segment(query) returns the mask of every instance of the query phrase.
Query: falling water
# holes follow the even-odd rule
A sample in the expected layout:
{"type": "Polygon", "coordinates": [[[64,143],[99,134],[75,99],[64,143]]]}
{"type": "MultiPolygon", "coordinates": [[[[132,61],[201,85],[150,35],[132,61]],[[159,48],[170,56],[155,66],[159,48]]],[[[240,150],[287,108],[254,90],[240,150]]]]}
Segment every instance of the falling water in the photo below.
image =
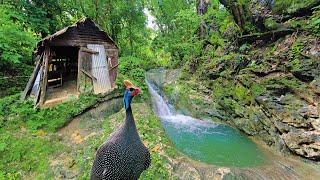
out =
{"type": "Polygon", "coordinates": [[[149,80],[147,83],[152,99],[153,108],[161,120],[167,134],[179,150],[193,159],[203,162],[222,166],[237,167],[250,167],[259,165],[266,161],[262,153],[253,142],[238,131],[226,125],[214,123],[209,121],[205,121],[177,113],[173,107],[160,95],[161,91],[152,83],[149,80]]]}

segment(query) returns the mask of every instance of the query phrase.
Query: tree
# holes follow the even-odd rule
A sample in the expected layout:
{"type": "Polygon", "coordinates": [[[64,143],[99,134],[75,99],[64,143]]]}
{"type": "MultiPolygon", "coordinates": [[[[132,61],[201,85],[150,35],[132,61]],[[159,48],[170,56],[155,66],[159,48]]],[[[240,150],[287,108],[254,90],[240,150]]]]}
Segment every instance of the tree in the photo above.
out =
{"type": "Polygon", "coordinates": [[[219,0],[219,1],[222,5],[226,7],[233,16],[234,20],[239,27],[243,30],[244,30],[247,18],[251,15],[249,15],[247,9],[246,9],[248,4],[247,0],[242,1],[238,0],[219,0]]]}
{"type": "Polygon", "coordinates": [[[24,62],[30,62],[33,49],[36,43],[37,36],[30,28],[26,28],[23,23],[23,18],[18,12],[14,11],[12,6],[6,5],[0,5],[0,61],[0,65],[17,63],[24,62]]]}
{"type": "Polygon", "coordinates": [[[62,18],[63,10],[57,0],[4,0],[4,3],[8,4],[12,6],[14,10],[22,16],[24,20],[24,25],[26,28],[30,28],[36,32],[41,34],[42,38],[43,37],[58,30],[63,26],[64,18],[62,18]]]}
{"type": "Polygon", "coordinates": [[[120,0],[116,1],[112,0],[87,0],[75,1],[71,2],[67,0],[64,0],[63,4],[70,7],[64,9],[70,14],[75,14],[78,18],[82,16],[90,17],[116,41],[121,48],[122,54],[131,55],[137,53],[138,48],[148,36],[145,35],[147,32],[145,25],[146,18],[143,11],[144,7],[144,0],[120,0]],[[73,12],[78,12],[77,14],[73,12]]]}
{"type": "Polygon", "coordinates": [[[202,40],[204,38],[206,29],[207,27],[206,23],[203,17],[208,10],[210,3],[210,1],[208,0],[198,0],[197,3],[197,13],[201,18],[199,34],[199,36],[202,40]]]}

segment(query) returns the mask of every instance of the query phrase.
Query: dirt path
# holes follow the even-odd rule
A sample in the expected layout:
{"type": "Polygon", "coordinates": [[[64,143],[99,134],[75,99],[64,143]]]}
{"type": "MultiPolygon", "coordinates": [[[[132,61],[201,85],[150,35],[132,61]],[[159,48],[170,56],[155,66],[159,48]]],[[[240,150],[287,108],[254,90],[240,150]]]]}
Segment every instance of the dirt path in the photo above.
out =
{"type": "Polygon", "coordinates": [[[122,99],[112,99],[112,100],[102,103],[98,106],[81,115],[76,117],[67,125],[59,130],[56,134],[60,141],[66,148],[62,150],[52,158],[51,157],[50,164],[55,179],[80,179],[79,175],[82,170],[77,164],[80,163],[78,157],[78,153],[86,150],[90,144],[88,140],[92,138],[100,138],[103,133],[103,127],[104,121],[107,116],[121,109],[122,105],[122,99]]]}

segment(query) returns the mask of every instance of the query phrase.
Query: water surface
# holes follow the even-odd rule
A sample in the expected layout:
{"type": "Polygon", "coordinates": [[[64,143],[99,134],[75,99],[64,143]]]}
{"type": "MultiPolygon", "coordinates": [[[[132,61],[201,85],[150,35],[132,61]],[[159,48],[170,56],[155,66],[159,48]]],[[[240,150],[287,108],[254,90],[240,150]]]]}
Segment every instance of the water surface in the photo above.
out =
{"type": "Polygon", "coordinates": [[[265,158],[262,152],[258,148],[256,144],[237,130],[223,124],[219,124],[208,121],[199,120],[192,117],[180,114],[175,112],[174,108],[168,104],[160,94],[156,86],[148,81],[149,91],[152,97],[154,109],[161,120],[165,130],[169,137],[179,150],[191,158],[198,161],[221,166],[234,167],[251,167],[263,164],[265,162],[265,158]]]}

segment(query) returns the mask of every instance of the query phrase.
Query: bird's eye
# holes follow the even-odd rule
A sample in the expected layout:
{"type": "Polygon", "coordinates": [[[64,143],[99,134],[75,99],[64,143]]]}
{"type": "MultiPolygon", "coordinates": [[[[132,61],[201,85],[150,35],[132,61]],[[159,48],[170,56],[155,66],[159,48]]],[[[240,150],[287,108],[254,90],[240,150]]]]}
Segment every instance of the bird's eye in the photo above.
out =
{"type": "Polygon", "coordinates": [[[129,88],[130,91],[134,91],[134,88],[129,88]]]}

